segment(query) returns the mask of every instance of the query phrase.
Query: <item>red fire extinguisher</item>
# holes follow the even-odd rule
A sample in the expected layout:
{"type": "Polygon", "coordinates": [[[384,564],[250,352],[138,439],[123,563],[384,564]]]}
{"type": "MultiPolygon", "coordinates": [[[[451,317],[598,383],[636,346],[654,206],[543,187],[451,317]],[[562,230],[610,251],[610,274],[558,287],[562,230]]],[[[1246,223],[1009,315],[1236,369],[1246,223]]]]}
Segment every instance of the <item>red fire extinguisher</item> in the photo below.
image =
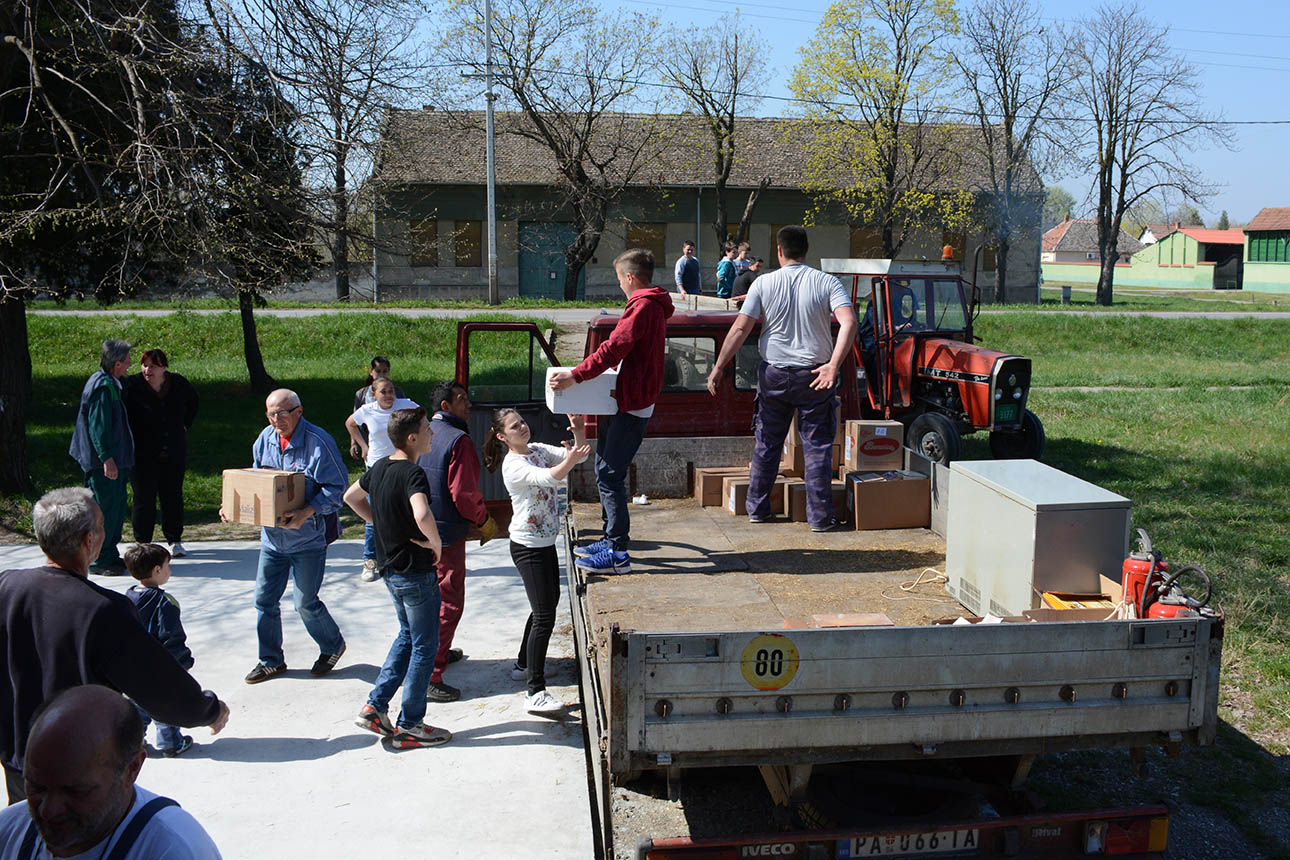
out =
{"type": "Polygon", "coordinates": [[[1149,537],[1144,529],[1138,529],[1138,549],[1124,560],[1122,581],[1125,599],[1134,609],[1136,618],[1169,618],[1199,615],[1199,609],[1207,604],[1212,592],[1210,579],[1203,569],[1194,565],[1185,566],[1171,573],[1168,563],[1163,561],[1160,552],[1154,551],[1149,537]],[[1177,584],[1177,580],[1190,573],[1204,582],[1205,590],[1203,599],[1192,598],[1177,584]]]}

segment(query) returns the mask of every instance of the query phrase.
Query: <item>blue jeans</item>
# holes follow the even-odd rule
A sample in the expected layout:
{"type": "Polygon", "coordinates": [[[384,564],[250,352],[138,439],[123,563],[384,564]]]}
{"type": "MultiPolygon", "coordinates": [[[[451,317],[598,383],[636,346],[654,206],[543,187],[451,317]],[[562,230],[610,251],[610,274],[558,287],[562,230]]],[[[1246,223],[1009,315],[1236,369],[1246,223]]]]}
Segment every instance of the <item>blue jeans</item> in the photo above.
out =
{"type": "Polygon", "coordinates": [[[375,560],[376,556],[374,544],[374,529],[371,523],[365,523],[364,532],[364,538],[362,556],[363,560],[375,560]]]}
{"type": "Polygon", "coordinates": [[[367,702],[378,711],[385,712],[395,692],[401,685],[403,689],[401,710],[397,723],[398,728],[415,727],[422,722],[426,709],[426,691],[430,680],[439,643],[440,592],[434,570],[423,573],[384,573],[384,581],[395,607],[400,627],[367,702]]]}
{"type": "Polygon", "coordinates": [[[326,556],[326,548],[284,554],[262,546],[255,586],[255,604],[257,612],[257,631],[260,662],[272,669],[284,665],[280,604],[289,575],[293,581],[293,597],[294,605],[310,635],[318,645],[322,654],[338,654],[344,646],[344,640],[338,627],[318,595],[322,583],[326,556]]]}
{"type": "Polygon", "coordinates": [[[605,519],[605,537],[617,551],[627,551],[629,544],[630,519],[626,484],[632,461],[642,442],[648,419],[621,412],[611,416],[601,416],[598,428],[595,468],[597,486],[605,519]]]}
{"type": "MultiPolygon", "coordinates": [[[[182,733],[179,727],[157,721],[157,747],[164,751],[168,750],[172,751],[178,748],[182,742],[182,733]]],[[[143,723],[145,734],[149,725],[153,722],[150,715],[135,702],[136,709],[143,723]]]]}
{"type": "Polygon", "coordinates": [[[809,386],[816,378],[811,368],[780,368],[762,361],[759,371],[755,424],[755,441],[745,510],[751,516],[767,516],[769,512],[769,496],[777,475],[783,446],[794,412],[798,412],[798,425],[803,449],[808,523],[813,526],[827,524],[834,516],[831,487],[832,457],[831,447],[836,433],[836,389],[816,390],[809,386]]]}

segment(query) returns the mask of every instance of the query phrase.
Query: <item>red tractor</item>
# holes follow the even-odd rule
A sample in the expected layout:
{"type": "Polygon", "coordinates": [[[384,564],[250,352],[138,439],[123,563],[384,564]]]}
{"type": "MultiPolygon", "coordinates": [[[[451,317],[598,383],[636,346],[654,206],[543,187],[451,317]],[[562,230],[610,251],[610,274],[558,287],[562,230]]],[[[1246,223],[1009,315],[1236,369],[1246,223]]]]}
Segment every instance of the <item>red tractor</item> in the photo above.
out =
{"type": "Polygon", "coordinates": [[[987,349],[973,344],[972,323],[978,304],[974,297],[970,307],[957,261],[907,261],[876,259],[823,259],[822,270],[851,280],[852,301],[862,319],[855,348],[857,365],[864,369],[864,389],[860,393],[862,415],[899,420],[906,426],[906,444],[928,458],[946,464],[960,457],[962,434],[988,430],[990,448],[995,458],[1041,458],[1046,440],[1042,422],[1026,408],[1031,378],[1031,362],[1028,358],[987,349]]]}

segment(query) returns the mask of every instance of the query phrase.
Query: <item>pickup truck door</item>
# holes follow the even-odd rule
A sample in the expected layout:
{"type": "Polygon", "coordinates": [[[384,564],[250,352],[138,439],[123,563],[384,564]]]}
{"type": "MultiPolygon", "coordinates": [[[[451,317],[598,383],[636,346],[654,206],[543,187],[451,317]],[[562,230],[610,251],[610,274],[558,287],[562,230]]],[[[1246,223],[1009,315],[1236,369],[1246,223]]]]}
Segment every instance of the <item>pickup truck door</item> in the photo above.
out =
{"type": "MultiPolygon", "coordinates": [[[[523,322],[458,322],[455,379],[466,387],[471,404],[468,424],[471,436],[481,454],[490,430],[493,410],[504,407],[515,408],[530,426],[533,440],[557,445],[568,438],[566,415],[552,415],[545,406],[546,368],[559,365],[551,346],[535,324],[523,322]]],[[[481,473],[480,488],[489,509],[501,525],[510,522],[511,504],[500,473],[491,473],[484,469],[481,473]]]]}

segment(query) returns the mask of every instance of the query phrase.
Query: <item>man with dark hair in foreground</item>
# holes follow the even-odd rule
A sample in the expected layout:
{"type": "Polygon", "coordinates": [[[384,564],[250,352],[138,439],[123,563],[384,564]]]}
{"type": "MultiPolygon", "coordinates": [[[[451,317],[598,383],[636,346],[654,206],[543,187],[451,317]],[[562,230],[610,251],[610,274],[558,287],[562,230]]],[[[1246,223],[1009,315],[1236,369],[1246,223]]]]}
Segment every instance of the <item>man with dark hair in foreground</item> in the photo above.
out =
{"type": "Polygon", "coordinates": [[[198,822],[174,802],[134,785],[146,755],[143,745],[143,726],[135,708],[120,694],[101,686],[88,685],[67,689],[49,702],[37,715],[28,740],[25,776],[27,800],[0,811],[0,856],[22,860],[41,857],[67,858],[82,855],[127,860],[220,860],[219,850],[198,822]]]}

